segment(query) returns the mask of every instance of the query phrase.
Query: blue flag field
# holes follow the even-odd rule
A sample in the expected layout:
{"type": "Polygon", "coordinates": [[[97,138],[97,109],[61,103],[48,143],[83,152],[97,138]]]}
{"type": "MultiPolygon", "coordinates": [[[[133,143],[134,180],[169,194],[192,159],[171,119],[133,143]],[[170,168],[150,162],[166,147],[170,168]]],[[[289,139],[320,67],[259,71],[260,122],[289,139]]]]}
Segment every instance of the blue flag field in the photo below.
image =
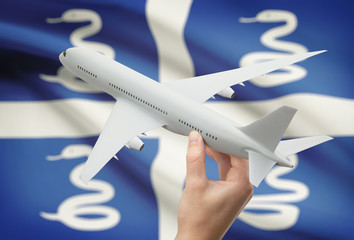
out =
{"type": "MultiPolygon", "coordinates": [[[[0,199],[0,239],[173,239],[177,230],[177,207],[185,182],[185,157],[188,139],[159,128],[142,137],[146,147],[140,152],[124,148],[117,154],[119,161],[112,159],[87,186],[78,178],[85,162],[113,107],[114,99],[75,77],[62,66],[58,58],[61,52],[73,46],[85,47],[99,52],[159,82],[165,82],[237,68],[308,51],[329,50],[326,52],[296,64],[232,87],[236,93],[234,100],[217,96],[204,104],[244,126],[283,105],[294,106],[298,111],[285,134],[285,138],[291,138],[324,134],[332,136],[333,140],[292,156],[293,169],[274,167],[258,188],[254,188],[254,195],[223,239],[354,239],[354,173],[354,30],[354,3],[350,1],[305,1],[255,0],[243,1],[221,0],[138,0],[134,1],[114,0],[27,0],[5,0],[0,2],[0,179],[2,183],[0,199]]],[[[209,179],[218,179],[217,164],[208,157],[206,164],[209,179]]]]}

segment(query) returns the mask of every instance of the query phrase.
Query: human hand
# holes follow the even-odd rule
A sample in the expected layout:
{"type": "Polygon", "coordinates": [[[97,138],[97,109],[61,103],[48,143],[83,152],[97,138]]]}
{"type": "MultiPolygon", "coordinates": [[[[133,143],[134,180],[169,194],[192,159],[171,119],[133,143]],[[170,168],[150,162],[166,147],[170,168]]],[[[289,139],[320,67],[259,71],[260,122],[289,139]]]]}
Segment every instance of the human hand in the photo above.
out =
{"type": "Polygon", "coordinates": [[[249,181],[249,173],[248,160],[218,152],[210,148],[205,148],[204,142],[201,136],[198,132],[192,131],[189,136],[189,144],[187,154],[187,172],[185,188],[180,201],[178,211],[178,231],[176,239],[221,239],[239,214],[251,198],[253,193],[253,188],[249,181]],[[205,152],[218,163],[220,179],[220,181],[212,181],[207,179],[205,165],[205,152]]]}

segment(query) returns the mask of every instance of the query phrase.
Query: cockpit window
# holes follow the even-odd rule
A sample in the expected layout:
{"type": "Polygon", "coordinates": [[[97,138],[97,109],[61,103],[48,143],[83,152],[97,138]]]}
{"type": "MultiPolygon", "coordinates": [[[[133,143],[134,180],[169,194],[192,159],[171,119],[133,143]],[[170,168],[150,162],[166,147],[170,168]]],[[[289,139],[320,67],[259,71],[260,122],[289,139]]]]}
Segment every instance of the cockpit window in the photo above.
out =
{"type": "Polygon", "coordinates": [[[63,53],[64,58],[66,55],[66,49],[63,53]]]}

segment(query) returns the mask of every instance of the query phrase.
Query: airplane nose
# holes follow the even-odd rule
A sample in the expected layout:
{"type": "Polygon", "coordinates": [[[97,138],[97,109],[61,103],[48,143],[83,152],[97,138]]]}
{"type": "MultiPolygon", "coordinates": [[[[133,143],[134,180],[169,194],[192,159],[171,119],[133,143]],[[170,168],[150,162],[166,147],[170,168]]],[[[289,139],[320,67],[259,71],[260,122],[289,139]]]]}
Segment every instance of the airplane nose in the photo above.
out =
{"type": "Polygon", "coordinates": [[[67,50],[65,50],[59,55],[59,59],[62,64],[63,64],[63,61],[65,57],[66,57],[68,53],[67,54],[67,50]]]}

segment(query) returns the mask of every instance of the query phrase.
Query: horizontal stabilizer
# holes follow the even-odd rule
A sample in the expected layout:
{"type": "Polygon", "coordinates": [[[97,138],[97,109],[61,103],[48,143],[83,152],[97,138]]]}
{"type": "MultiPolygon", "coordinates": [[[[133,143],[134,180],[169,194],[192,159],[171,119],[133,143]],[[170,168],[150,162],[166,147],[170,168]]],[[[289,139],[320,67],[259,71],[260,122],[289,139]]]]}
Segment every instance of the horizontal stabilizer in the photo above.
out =
{"type": "Polygon", "coordinates": [[[276,149],[278,151],[284,155],[284,156],[288,156],[302,151],[322,143],[331,140],[332,138],[328,136],[323,135],[321,136],[316,136],[300,138],[288,140],[281,141],[276,149]]]}
{"type": "Polygon", "coordinates": [[[293,108],[287,106],[283,106],[254,122],[244,127],[240,128],[243,132],[271,151],[274,151],[282,137],[290,122],[295,114],[297,110],[293,108]]]}
{"type": "Polygon", "coordinates": [[[249,175],[250,183],[257,187],[269,172],[271,169],[276,163],[275,161],[271,160],[260,154],[256,152],[250,151],[248,151],[249,155],[249,175]]]}

